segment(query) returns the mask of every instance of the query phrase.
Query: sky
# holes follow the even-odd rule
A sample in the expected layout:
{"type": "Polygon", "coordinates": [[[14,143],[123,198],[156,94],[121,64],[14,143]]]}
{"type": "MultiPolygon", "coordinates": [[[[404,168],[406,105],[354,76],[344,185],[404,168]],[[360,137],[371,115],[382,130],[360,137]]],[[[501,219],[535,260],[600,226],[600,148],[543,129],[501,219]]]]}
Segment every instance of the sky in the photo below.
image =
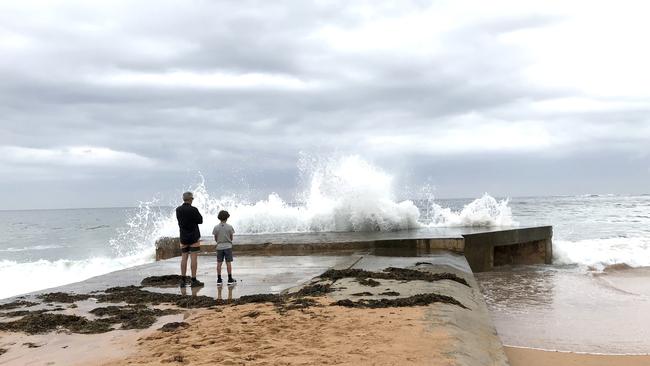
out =
{"type": "Polygon", "coordinates": [[[598,193],[634,194],[650,193],[650,50],[646,45],[650,27],[646,18],[650,5],[642,1],[595,2],[591,1],[181,1],[41,1],[0,2],[0,209],[132,206],[155,197],[169,201],[204,177],[210,192],[243,194],[255,199],[276,191],[288,200],[300,189],[300,158],[328,159],[334,156],[358,156],[393,176],[396,194],[408,196],[414,187],[430,186],[437,197],[477,197],[486,192],[496,196],[564,195],[598,193]]]}

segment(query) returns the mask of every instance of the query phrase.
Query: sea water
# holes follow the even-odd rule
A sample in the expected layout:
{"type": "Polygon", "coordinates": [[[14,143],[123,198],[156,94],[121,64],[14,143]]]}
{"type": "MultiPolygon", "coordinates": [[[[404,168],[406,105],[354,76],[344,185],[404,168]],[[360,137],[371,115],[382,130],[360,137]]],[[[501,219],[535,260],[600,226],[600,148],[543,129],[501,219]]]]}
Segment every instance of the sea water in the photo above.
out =
{"type": "MultiPolygon", "coordinates": [[[[201,232],[207,235],[218,221],[216,217],[219,210],[228,209],[232,216],[230,222],[239,233],[283,233],[329,231],[391,231],[425,227],[504,227],[538,225],[554,225],[554,261],[559,265],[571,265],[585,272],[602,270],[612,264],[625,263],[633,267],[650,266],[650,195],[591,195],[560,197],[495,198],[486,193],[481,197],[457,199],[435,199],[429,186],[413,192],[411,199],[400,199],[393,175],[356,156],[301,162],[301,190],[292,197],[282,197],[270,191],[263,200],[252,200],[239,196],[223,196],[200,180],[192,187],[179,187],[179,193],[188,188],[195,194],[194,204],[204,216],[201,232]]],[[[155,240],[162,236],[176,236],[178,230],[173,209],[179,202],[141,201],[137,207],[123,208],[0,211],[0,274],[3,279],[13,279],[0,286],[0,298],[84,280],[90,277],[153,261],[155,240]]]]}

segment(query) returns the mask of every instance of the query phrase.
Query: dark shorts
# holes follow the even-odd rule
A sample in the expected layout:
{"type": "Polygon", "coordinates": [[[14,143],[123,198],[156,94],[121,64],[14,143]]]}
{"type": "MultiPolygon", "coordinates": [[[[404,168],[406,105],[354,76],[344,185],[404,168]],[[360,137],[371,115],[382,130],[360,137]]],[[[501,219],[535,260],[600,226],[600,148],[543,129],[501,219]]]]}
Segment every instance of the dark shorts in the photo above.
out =
{"type": "Polygon", "coordinates": [[[200,247],[192,247],[189,245],[183,245],[181,248],[181,252],[184,253],[191,253],[198,252],[200,251],[200,247]]]}
{"type": "Polygon", "coordinates": [[[230,249],[218,250],[217,251],[217,261],[222,263],[225,257],[226,262],[231,262],[233,261],[232,248],[228,248],[230,249]]]}

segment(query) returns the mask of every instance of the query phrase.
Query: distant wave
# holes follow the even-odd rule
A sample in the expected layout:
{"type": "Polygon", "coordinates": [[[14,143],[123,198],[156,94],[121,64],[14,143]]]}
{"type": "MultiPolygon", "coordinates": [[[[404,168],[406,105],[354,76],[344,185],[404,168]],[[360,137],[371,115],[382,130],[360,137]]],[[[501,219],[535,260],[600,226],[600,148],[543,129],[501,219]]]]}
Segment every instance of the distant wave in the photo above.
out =
{"type": "Polygon", "coordinates": [[[94,230],[102,228],[108,228],[111,226],[107,225],[97,225],[99,226],[95,226],[86,228],[86,230],[94,230]]]}
{"type": "Polygon", "coordinates": [[[53,249],[64,248],[64,246],[56,245],[40,245],[36,246],[19,248],[15,248],[9,247],[11,248],[0,249],[0,252],[14,252],[33,251],[44,250],[53,249]]]}

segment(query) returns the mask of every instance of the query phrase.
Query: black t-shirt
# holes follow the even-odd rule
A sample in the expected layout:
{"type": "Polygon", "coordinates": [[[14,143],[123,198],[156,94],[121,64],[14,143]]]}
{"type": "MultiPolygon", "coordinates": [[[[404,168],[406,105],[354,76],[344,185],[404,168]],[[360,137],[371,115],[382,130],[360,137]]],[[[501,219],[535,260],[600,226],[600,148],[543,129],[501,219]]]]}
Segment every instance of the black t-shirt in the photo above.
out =
{"type": "Polygon", "coordinates": [[[181,244],[193,244],[199,241],[201,235],[199,229],[198,225],[203,223],[203,219],[197,208],[190,205],[190,203],[183,203],[182,205],[176,208],[176,215],[180,231],[180,240],[181,244]]]}

